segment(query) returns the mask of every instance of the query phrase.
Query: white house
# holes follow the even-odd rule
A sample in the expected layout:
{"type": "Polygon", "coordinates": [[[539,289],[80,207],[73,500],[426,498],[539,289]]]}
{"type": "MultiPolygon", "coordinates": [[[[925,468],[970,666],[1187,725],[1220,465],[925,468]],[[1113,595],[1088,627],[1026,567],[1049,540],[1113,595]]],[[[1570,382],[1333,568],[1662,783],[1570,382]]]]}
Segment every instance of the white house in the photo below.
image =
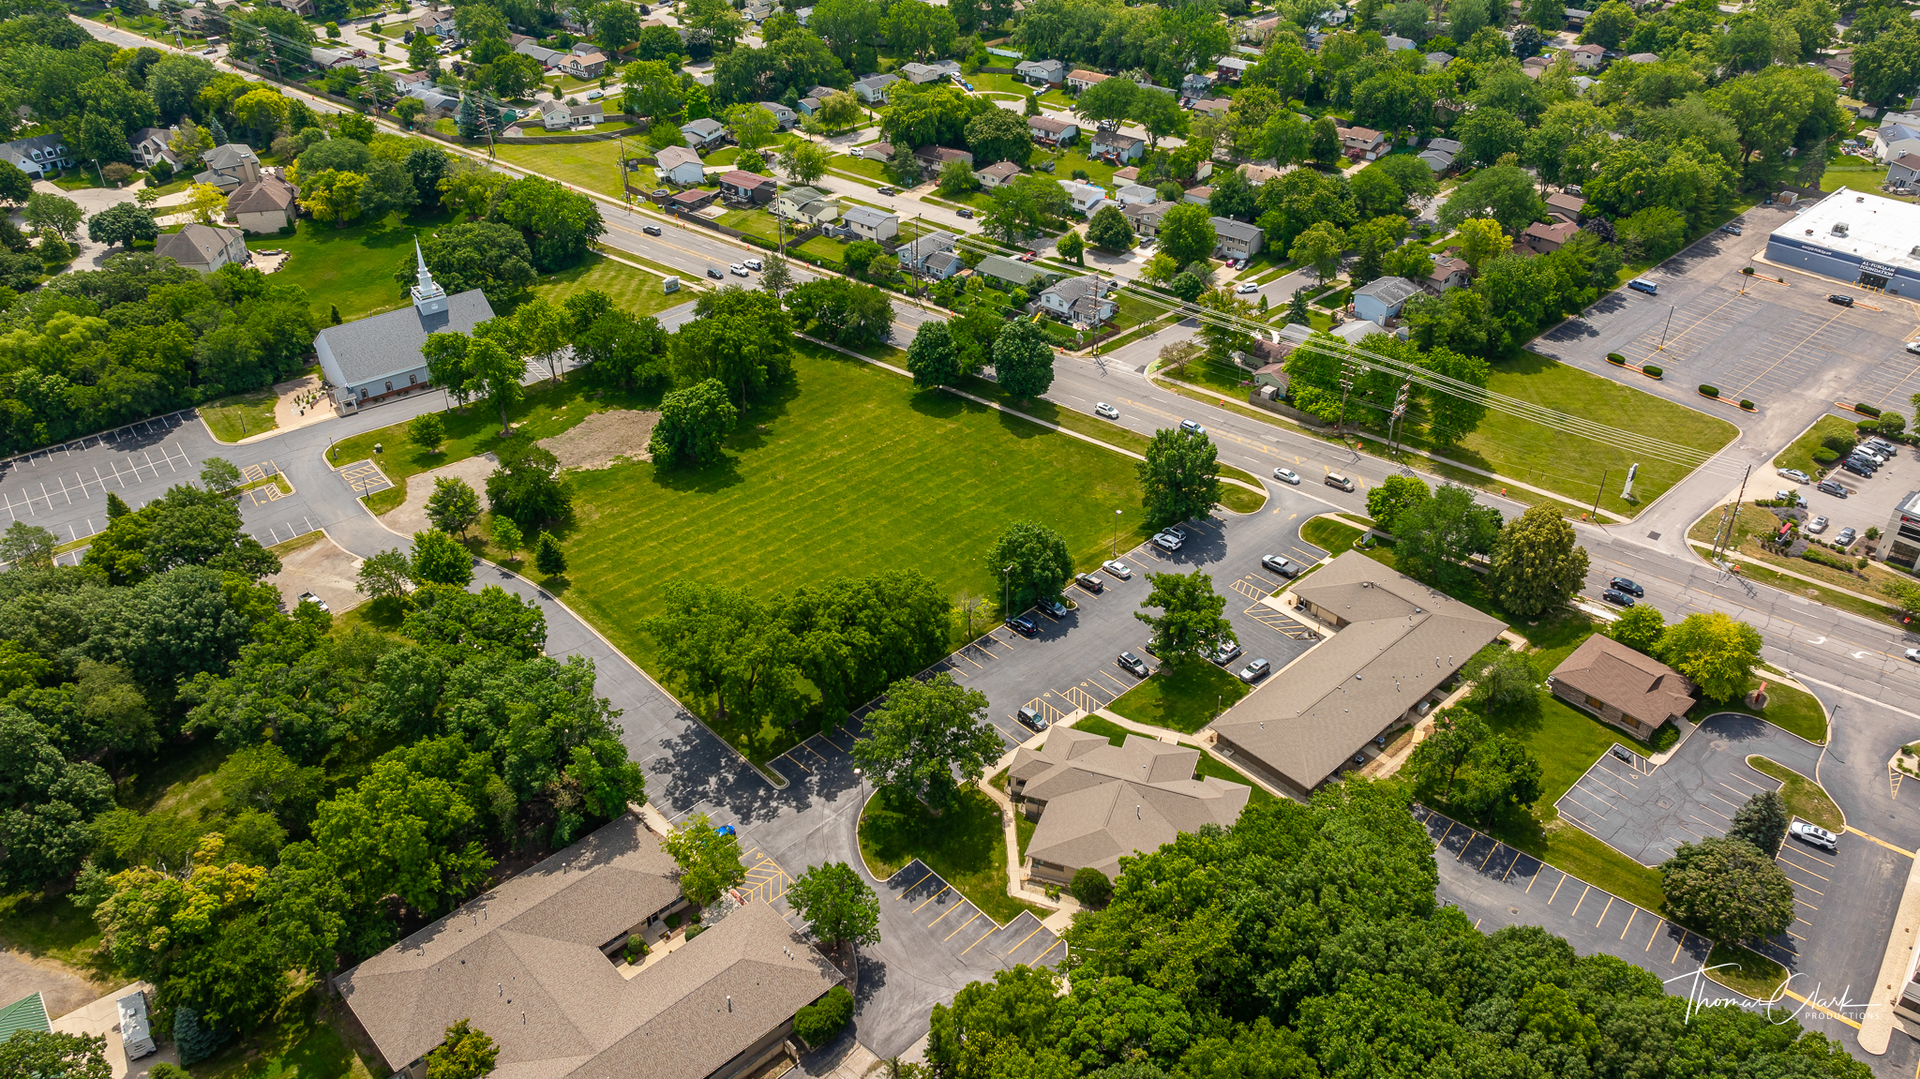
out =
{"type": "Polygon", "coordinates": [[[711,118],[701,118],[681,125],[681,130],[686,136],[687,145],[697,151],[709,150],[723,142],[726,134],[726,129],[721,123],[711,118]]]}
{"type": "Polygon", "coordinates": [[[1354,290],[1351,303],[1357,317],[1383,326],[1391,319],[1398,316],[1405,302],[1423,291],[1415,282],[1401,277],[1383,277],[1354,290]]]}
{"type": "Polygon", "coordinates": [[[1009,161],[1003,161],[976,171],[974,176],[983,188],[990,190],[1001,186],[1020,174],[1020,167],[1009,161]]]}
{"type": "Polygon", "coordinates": [[[889,89],[893,84],[900,81],[898,77],[891,74],[883,74],[866,77],[853,83],[852,91],[862,101],[871,105],[884,105],[887,101],[889,89]]]}
{"type": "Polygon", "coordinates": [[[831,201],[826,194],[816,189],[802,186],[781,192],[776,196],[773,204],[775,213],[779,216],[814,226],[823,225],[840,217],[839,207],[831,201]]]}
{"type": "Polygon", "coordinates": [[[1119,188],[1115,195],[1116,200],[1123,206],[1133,204],[1150,204],[1158,201],[1157,191],[1151,187],[1139,184],[1128,184],[1119,188]]]}
{"type": "Polygon", "coordinates": [[[1090,215],[1099,205],[1107,200],[1105,190],[1099,186],[1076,180],[1057,181],[1069,197],[1075,212],[1090,215]]]}
{"type": "Polygon", "coordinates": [[[1113,287],[1110,282],[1095,276],[1068,277],[1043,290],[1028,307],[1032,310],[1043,312],[1065,322],[1095,325],[1113,318],[1118,306],[1110,296],[1113,287]]]}
{"type": "Polygon", "coordinates": [[[1015,65],[1015,73],[1020,80],[1036,86],[1059,86],[1064,83],[1067,69],[1061,60],[1026,60],[1015,65]]]}
{"type": "Polygon", "coordinates": [[[899,214],[881,211],[862,205],[853,205],[840,215],[841,226],[865,239],[878,242],[892,239],[898,234],[899,214]]]}
{"type": "Polygon", "coordinates": [[[656,158],[659,178],[679,186],[692,186],[701,183],[705,176],[704,164],[696,152],[684,146],[670,146],[658,151],[656,158]]]}
{"type": "Polygon", "coordinates": [[[1591,71],[1600,67],[1604,61],[1605,51],[1603,47],[1597,44],[1584,44],[1573,47],[1569,52],[1576,67],[1584,71],[1591,71]]]}
{"type": "Polygon", "coordinates": [[[593,127],[604,120],[604,108],[597,102],[571,105],[555,102],[546,106],[542,115],[543,126],[548,130],[560,130],[593,127]]]}
{"type": "Polygon", "coordinates": [[[1029,133],[1037,143],[1048,146],[1061,146],[1069,144],[1077,140],[1081,129],[1077,123],[1052,116],[1041,115],[1028,118],[1029,133]]]}
{"type": "Polygon", "coordinates": [[[1146,143],[1144,139],[1116,131],[1098,131],[1091,136],[1089,148],[1091,156],[1111,160],[1116,163],[1140,160],[1145,153],[1146,143]]]}

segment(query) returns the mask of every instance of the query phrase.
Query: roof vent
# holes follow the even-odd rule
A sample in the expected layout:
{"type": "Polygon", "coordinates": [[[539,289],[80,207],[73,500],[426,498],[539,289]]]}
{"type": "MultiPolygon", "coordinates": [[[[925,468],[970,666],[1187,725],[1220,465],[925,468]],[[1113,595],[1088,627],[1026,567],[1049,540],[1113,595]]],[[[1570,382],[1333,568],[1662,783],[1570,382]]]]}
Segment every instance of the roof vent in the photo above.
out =
{"type": "Polygon", "coordinates": [[[1848,235],[1849,229],[1849,225],[1845,222],[1835,222],[1832,226],[1832,233],[1839,236],[1844,236],[1848,235]]]}
{"type": "Polygon", "coordinates": [[[1858,203],[1864,203],[1864,196],[1857,196],[1855,201],[1858,203]]]}

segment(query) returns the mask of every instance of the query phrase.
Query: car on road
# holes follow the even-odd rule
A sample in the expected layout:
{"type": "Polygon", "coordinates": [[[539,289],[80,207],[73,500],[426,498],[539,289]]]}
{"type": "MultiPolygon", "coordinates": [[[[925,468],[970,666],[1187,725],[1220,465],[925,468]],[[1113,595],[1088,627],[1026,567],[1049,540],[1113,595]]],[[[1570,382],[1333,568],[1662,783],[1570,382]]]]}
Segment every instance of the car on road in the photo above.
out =
{"type": "Polygon", "coordinates": [[[1239,643],[1232,641],[1222,643],[1215,651],[1211,658],[1215,664],[1224,667],[1242,654],[1243,650],[1239,643]]]}
{"type": "Polygon", "coordinates": [[[1609,587],[1614,590],[1628,594],[1638,598],[1644,598],[1644,589],[1636,583],[1629,579],[1619,577],[1615,577],[1610,580],[1609,587]]]}
{"type": "Polygon", "coordinates": [[[1055,618],[1065,617],[1068,612],[1068,607],[1057,598],[1044,598],[1039,600],[1037,605],[1042,611],[1055,618]]]}
{"type": "Polygon", "coordinates": [[[1039,631],[1038,624],[1031,619],[1023,615],[1017,615],[1006,619],[1006,626],[1022,636],[1031,638],[1037,635],[1039,631]]]}
{"type": "Polygon", "coordinates": [[[1078,573],[1074,580],[1084,589],[1095,594],[1102,593],[1105,586],[1103,581],[1098,577],[1088,573],[1078,573]]]}
{"type": "Polygon", "coordinates": [[[1291,578],[1297,575],[1298,569],[1287,559],[1277,555],[1266,555],[1261,558],[1262,566],[1287,578],[1291,578]]]}
{"type": "Polygon", "coordinates": [[[1274,478],[1292,485],[1298,485],[1302,482],[1300,476],[1292,470],[1283,467],[1281,468],[1275,468],[1273,473],[1274,478]]]}
{"type": "Polygon", "coordinates": [[[1109,560],[1102,563],[1102,570],[1122,580],[1130,580],[1132,575],[1132,569],[1125,564],[1116,560],[1109,560]]]}
{"type": "Polygon", "coordinates": [[[1811,477],[1806,473],[1798,469],[1782,468],[1777,470],[1780,476],[1790,479],[1803,484],[1812,482],[1811,477]]]}
{"type": "Polygon", "coordinates": [[[1828,303],[1851,308],[1854,304],[1854,298],[1845,295],[1837,294],[1829,294],[1827,298],[1828,303]]]}
{"type": "Polygon", "coordinates": [[[1207,434],[1205,428],[1197,422],[1189,419],[1183,419],[1180,423],[1180,430],[1201,435],[1207,434]]]}
{"type": "Polygon", "coordinates": [[[1258,286],[1252,282],[1242,282],[1236,286],[1234,293],[1242,295],[1252,294],[1258,292],[1258,286]]]}
{"type": "Polygon", "coordinates": [[[1832,852],[1837,851],[1837,837],[1831,831],[1795,818],[1790,824],[1789,831],[1794,837],[1810,845],[1832,852]]]}
{"type": "Polygon", "coordinates": [[[1852,527],[1845,527],[1836,535],[1835,542],[1836,546],[1842,549],[1851,546],[1857,536],[1856,530],[1852,527]]]}
{"type": "Polygon", "coordinates": [[[1130,651],[1123,651],[1117,658],[1117,665],[1141,678],[1146,678],[1151,674],[1150,670],[1143,660],[1130,651]]]}
{"type": "Polygon", "coordinates": [[[217,52],[217,46],[209,46],[200,51],[204,55],[215,55],[217,52]]]}
{"type": "Polygon", "coordinates": [[[890,186],[882,186],[876,189],[878,194],[889,196],[898,195],[898,189],[890,186]]]}
{"type": "Polygon", "coordinates": [[[749,269],[757,272],[763,270],[764,264],[762,260],[756,257],[751,257],[742,260],[742,264],[749,269]]]}
{"type": "Polygon", "coordinates": [[[1105,418],[1118,420],[1120,414],[1117,408],[1106,402],[1097,403],[1094,411],[1096,415],[1105,418]]]}
{"type": "Polygon", "coordinates": [[[724,280],[724,275],[717,268],[709,267],[705,271],[707,277],[717,280],[724,280]]]}
{"type": "Polygon", "coordinates": [[[1030,250],[1022,252],[1018,257],[1018,261],[1030,263],[1036,260],[1037,253],[1030,250]]]}
{"type": "Polygon", "coordinates": [[[1631,607],[1635,605],[1635,601],[1633,597],[1614,589],[1609,589],[1603,593],[1603,600],[1611,604],[1622,607],[1631,607]]]}
{"type": "Polygon", "coordinates": [[[1920,662],[1920,648],[1907,648],[1904,652],[1905,658],[1910,661],[1920,662]]]}
{"type": "Polygon", "coordinates": [[[662,235],[663,231],[660,226],[651,224],[646,224],[641,227],[644,234],[657,237],[662,235]]]}
{"type": "Polygon", "coordinates": [[[1179,551],[1185,542],[1180,538],[1164,532],[1154,536],[1152,540],[1153,544],[1170,553],[1179,551]]]}
{"type": "Polygon", "coordinates": [[[1818,534],[1824,532],[1829,525],[1829,519],[1825,515],[1813,517],[1805,527],[1804,531],[1813,534],[1818,534]]]}
{"type": "Polygon", "coordinates": [[[1021,707],[1015,715],[1020,724],[1038,733],[1048,729],[1048,720],[1031,707],[1021,707]]]}
{"type": "Polygon", "coordinates": [[[1735,235],[1742,235],[1743,231],[1742,226],[1736,223],[1730,223],[1722,226],[1720,231],[1726,232],[1735,235]]]}
{"type": "Polygon", "coordinates": [[[957,215],[962,218],[971,219],[975,216],[974,212],[971,208],[962,206],[956,209],[957,215]]]}
{"type": "Polygon", "coordinates": [[[1849,492],[1846,488],[1836,481],[1827,478],[1816,485],[1816,489],[1821,492],[1843,498],[1847,497],[1849,492]]]}
{"type": "Polygon", "coordinates": [[[749,272],[744,265],[736,263],[729,266],[729,272],[735,276],[745,277],[749,276],[749,272]]]}
{"type": "Polygon", "coordinates": [[[310,603],[314,605],[323,612],[329,612],[330,608],[325,601],[310,591],[302,593],[299,599],[298,603],[310,603]]]}
{"type": "Polygon", "coordinates": [[[1238,677],[1244,682],[1251,684],[1260,680],[1270,673],[1271,667],[1270,662],[1263,658],[1256,658],[1251,661],[1239,672],[1238,677]]]}

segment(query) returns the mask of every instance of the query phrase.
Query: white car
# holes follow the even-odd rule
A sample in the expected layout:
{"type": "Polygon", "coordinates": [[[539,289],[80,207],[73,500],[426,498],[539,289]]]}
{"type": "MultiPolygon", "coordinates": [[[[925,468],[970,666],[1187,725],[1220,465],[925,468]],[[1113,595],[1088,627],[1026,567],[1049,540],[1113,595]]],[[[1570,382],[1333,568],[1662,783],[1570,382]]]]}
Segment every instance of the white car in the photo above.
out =
{"type": "Polygon", "coordinates": [[[1781,468],[1777,470],[1780,476],[1791,479],[1798,483],[1812,483],[1811,477],[1801,470],[1788,468],[1781,468]]]}
{"type": "Polygon", "coordinates": [[[1907,648],[1904,653],[1906,659],[1910,661],[1920,662],[1920,648],[1907,648]]]}
{"type": "Polygon", "coordinates": [[[1829,524],[1829,519],[1825,516],[1815,516],[1805,527],[1805,531],[1812,534],[1818,534],[1824,532],[1829,524]]]}
{"type": "Polygon", "coordinates": [[[1810,845],[1832,852],[1837,851],[1837,838],[1831,831],[1798,819],[1791,821],[1789,830],[1792,835],[1810,845]]]}
{"type": "Polygon", "coordinates": [[[331,612],[327,602],[311,592],[305,592],[301,594],[298,602],[303,604],[310,603],[314,605],[323,612],[331,612]]]}
{"type": "Polygon", "coordinates": [[[762,271],[764,265],[762,260],[756,257],[743,259],[743,265],[750,270],[757,271],[762,271]]]}
{"type": "Polygon", "coordinates": [[[749,272],[743,264],[735,263],[730,266],[730,273],[736,276],[747,277],[749,272]]]}
{"type": "Polygon", "coordinates": [[[1914,354],[1920,354],[1920,338],[1905,344],[1905,351],[1914,354]]]}
{"type": "Polygon", "coordinates": [[[1098,402],[1095,408],[1095,414],[1101,417],[1117,420],[1120,414],[1116,407],[1104,402],[1098,402]]]}
{"type": "Polygon", "coordinates": [[[1184,540],[1166,533],[1162,533],[1153,537],[1152,541],[1154,545],[1170,553],[1178,551],[1184,544],[1184,540]]]}
{"type": "Polygon", "coordinates": [[[1258,286],[1252,282],[1242,282],[1236,286],[1235,290],[1236,294],[1244,295],[1256,293],[1258,290],[1258,286]]]}
{"type": "Polygon", "coordinates": [[[1273,473],[1274,478],[1292,485],[1298,485],[1302,482],[1300,476],[1295,472],[1286,468],[1276,468],[1273,473]]]}
{"type": "Polygon", "coordinates": [[[1102,570],[1122,580],[1130,580],[1132,575],[1132,569],[1123,563],[1116,560],[1109,560],[1102,563],[1102,570]]]}

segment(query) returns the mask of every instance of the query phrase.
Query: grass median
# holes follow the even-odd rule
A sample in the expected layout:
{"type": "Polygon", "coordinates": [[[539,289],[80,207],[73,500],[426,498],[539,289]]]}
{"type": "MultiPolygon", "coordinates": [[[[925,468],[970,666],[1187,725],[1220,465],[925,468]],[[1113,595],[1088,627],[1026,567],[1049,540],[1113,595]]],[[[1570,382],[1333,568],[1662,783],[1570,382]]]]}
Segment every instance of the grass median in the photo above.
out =
{"type": "Polygon", "coordinates": [[[1150,677],[1122,695],[1109,706],[1109,710],[1135,722],[1187,733],[1198,731],[1248,692],[1248,687],[1228,671],[1203,659],[1183,659],[1164,664],[1150,677]]]}

